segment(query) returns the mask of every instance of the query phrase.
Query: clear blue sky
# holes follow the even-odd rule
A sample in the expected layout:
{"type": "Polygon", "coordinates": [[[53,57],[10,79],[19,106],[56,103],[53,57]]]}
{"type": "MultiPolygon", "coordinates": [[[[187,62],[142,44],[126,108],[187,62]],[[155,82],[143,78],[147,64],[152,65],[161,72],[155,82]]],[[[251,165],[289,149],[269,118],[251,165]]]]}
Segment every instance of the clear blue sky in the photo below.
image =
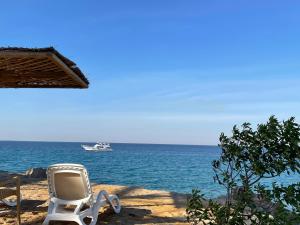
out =
{"type": "Polygon", "coordinates": [[[91,84],[88,90],[8,89],[0,90],[1,111],[0,124],[0,140],[29,140],[88,141],[102,140],[116,142],[175,143],[198,144],[217,144],[220,132],[229,133],[233,125],[248,121],[254,124],[265,121],[274,113],[280,120],[293,116],[300,117],[300,1],[229,1],[182,1],[168,0],[70,1],[1,1],[0,28],[0,46],[46,47],[53,46],[63,54],[75,61],[87,76],[91,84]]]}

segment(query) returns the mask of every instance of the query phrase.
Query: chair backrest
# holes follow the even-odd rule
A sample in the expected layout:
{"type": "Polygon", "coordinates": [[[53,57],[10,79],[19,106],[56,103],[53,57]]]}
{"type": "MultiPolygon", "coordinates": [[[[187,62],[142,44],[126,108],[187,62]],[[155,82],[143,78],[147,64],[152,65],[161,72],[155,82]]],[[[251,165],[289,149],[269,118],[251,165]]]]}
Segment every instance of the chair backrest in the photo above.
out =
{"type": "Polygon", "coordinates": [[[93,201],[92,192],[86,168],[82,165],[78,164],[56,164],[49,166],[47,170],[48,186],[49,193],[51,197],[55,197],[63,200],[67,200],[71,201],[78,200],[86,198],[90,196],[91,197],[90,201],[93,201]]]}

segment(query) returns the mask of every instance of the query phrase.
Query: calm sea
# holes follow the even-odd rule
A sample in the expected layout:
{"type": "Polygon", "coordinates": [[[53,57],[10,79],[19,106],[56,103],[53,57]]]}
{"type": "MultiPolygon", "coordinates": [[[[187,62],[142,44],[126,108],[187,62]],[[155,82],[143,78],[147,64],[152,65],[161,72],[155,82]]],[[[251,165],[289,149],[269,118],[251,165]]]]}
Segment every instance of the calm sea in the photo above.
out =
{"type": "MultiPolygon", "coordinates": [[[[149,189],[155,189],[173,191],[183,193],[190,193],[192,189],[197,188],[202,189],[205,194],[209,197],[217,197],[225,192],[213,180],[213,172],[211,168],[211,161],[218,158],[220,154],[220,149],[215,146],[164,145],[154,144],[111,144],[114,152],[88,152],[81,149],[81,143],[51,142],[22,142],[0,141],[0,170],[15,172],[23,172],[32,167],[46,167],[55,163],[80,163],[87,167],[91,181],[106,184],[114,184],[134,186],[140,186],[149,189]]],[[[300,178],[295,176],[284,176],[279,179],[286,184],[294,181],[300,178]]]]}

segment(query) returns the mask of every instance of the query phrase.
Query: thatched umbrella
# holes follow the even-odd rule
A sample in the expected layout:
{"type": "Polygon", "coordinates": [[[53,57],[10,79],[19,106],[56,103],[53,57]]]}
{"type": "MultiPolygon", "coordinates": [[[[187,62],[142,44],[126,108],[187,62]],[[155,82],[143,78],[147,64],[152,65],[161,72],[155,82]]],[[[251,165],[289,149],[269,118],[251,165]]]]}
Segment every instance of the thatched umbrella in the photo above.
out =
{"type": "MultiPolygon", "coordinates": [[[[0,48],[0,88],[88,88],[89,82],[82,72],[76,65],[76,64],[61,54],[52,47],[46,48],[24,48],[7,47],[3,48],[0,48]]],[[[18,224],[21,224],[20,213],[20,179],[18,176],[16,185],[17,189],[4,188],[0,189],[0,201],[12,195],[17,195],[17,216],[18,224]]]]}
{"type": "Polygon", "coordinates": [[[0,88],[88,88],[89,83],[87,79],[81,71],[76,65],[76,64],[61,54],[52,47],[46,48],[24,48],[6,47],[4,48],[0,48],[0,88]]]}

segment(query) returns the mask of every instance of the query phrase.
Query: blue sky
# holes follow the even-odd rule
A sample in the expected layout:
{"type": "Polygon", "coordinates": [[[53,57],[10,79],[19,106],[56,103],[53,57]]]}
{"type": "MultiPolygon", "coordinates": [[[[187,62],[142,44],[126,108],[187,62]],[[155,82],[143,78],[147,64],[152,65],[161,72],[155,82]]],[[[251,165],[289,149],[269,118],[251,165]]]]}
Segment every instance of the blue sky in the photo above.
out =
{"type": "Polygon", "coordinates": [[[63,54],[76,62],[87,76],[91,84],[88,90],[38,89],[0,89],[1,112],[0,123],[0,140],[92,141],[101,140],[116,142],[206,144],[217,144],[219,135],[222,131],[229,134],[233,125],[248,121],[254,124],[265,121],[272,113],[280,119],[286,119],[291,116],[300,117],[300,75],[300,1],[294,1],[177,1],[173,0],[125,1],[16,1],[1,2],[0,26],[1,30],[0,46],[42,47],[53,46],[63,54]]]}

